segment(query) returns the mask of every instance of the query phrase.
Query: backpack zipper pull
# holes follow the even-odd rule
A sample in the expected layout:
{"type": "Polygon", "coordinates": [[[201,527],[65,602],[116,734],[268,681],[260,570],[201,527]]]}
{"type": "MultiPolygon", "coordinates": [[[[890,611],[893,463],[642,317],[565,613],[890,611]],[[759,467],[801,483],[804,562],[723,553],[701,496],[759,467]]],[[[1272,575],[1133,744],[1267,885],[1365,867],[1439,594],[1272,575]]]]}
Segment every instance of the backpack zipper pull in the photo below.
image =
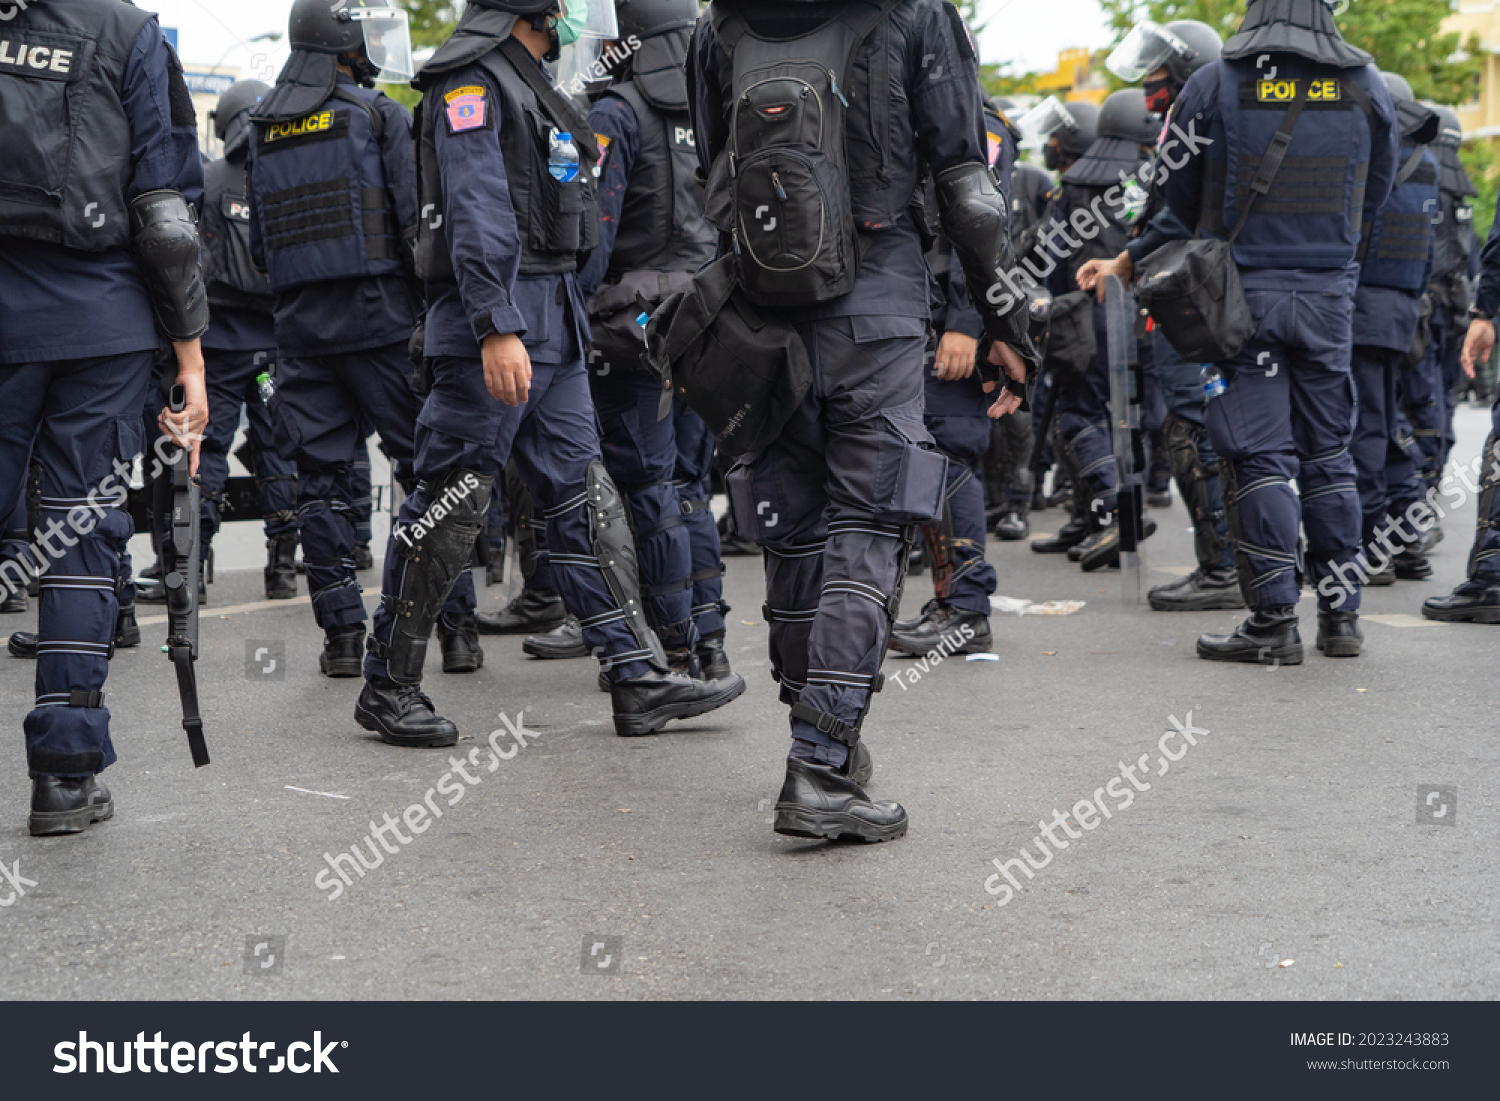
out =
{"type": "Polygon", "coordinates": [[[787,201],[787,196],[782,186],[777,172],[773,171],[771,175],[772,181],[778,196],[783,201],[787,201]]]}
{"type": "Polygon", "coordinates": [[[848,101],[840,91],[838,86],[837,79],[835,72],[831,69],[827,71],[830,78],[832,91],[841,102],[846,109],[849,107],[848,101]]]}

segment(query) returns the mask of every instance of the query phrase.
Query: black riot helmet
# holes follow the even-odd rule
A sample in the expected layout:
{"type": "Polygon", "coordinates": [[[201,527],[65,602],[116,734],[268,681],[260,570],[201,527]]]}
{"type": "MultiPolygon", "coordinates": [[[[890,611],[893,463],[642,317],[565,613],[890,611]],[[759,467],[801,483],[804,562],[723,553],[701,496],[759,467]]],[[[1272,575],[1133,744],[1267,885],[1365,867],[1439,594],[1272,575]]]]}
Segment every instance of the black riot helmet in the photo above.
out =
{"type": "Polygon", "coordinates": [[[1401,102],[1411,102],[1416,100],[1410,84],[1404,77],[1396,73],[1387,71],[1381,71],[1380,75],[1394,101],[1401,102]]]}
{"type": "Polygon", "coordinates": [[[1166,24],[1165,29],[1187,44],[1191,52],[1185,55],[1175,52],[1165,62],[1169,73],[1180,89],[1197,70],[1219,58],[1223,47],[1223,38],[1212,26],[1197,20],[1177,20],[1166,24]]]}
{"type": "Polygon", "coordinates": [[[413,72],[407,11],[388,0],[296,0],[289,17],[289,39],[292,49],[342,56],[354,55],[359,59],[355,67],[356,77],[369,84],[379,79],[394,83],[410,80],[413,72]]]}
{"type": "Polygon", "coordinates": [[[1164,67],[1179,90],[1197,69],[1218,58],[1222,49],[1222,37],[1207,24],[1194,20],[1180,20],[1163,25],[1146,20],[1133,28],[1109,56],[1105,64],[1116,76],[1128,83],[1139,82],[1164,67]]]}
{"type": "Polygon", "coordinates": [[[1440,120],[1440,132],[1436,143],[1442,147],[1457,149],[1461,147],[1463,138],[1463,130],[1459,119],[1455,112],[1449,107],[1440,105],[1432,105],[1440,120]]]}
{"type": "Polygon", "coordinates": [[[254,107],[271,90],[270,86],[256,80],[244,80],[235,83],[221,95],[214,109],[209,112],[209,118],[220,141],[226,141],[226,136],[232,125],[239,116],[254,107]]]}
{"type": "Polygon", "coordinates": [[[1128,141],[1137,145],[1154,146],[1161,130],[1162,123],[1160,117],[1149,110],[1144,92],[1140,89],[1130,88],[1112,93],[1106,100],[1098,115],[1097,134],[1098,139],[1112,139],[1128,141]]]}
{"type": "Polygon", "coordinates": [[[614,0],[620,38],[627,39],[633,35],[643,41],[673,30],[692,27],[696,23],[699,13],[698,0],[614,0]]]}

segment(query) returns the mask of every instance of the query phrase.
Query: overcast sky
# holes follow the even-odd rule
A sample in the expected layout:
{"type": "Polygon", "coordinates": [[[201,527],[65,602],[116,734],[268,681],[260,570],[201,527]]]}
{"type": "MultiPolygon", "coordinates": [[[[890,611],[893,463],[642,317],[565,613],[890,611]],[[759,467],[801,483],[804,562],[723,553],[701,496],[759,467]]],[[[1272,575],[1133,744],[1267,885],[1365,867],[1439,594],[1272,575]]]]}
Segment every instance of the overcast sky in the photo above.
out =
{"type": "MultiPolygon", "coordinates": [[[[272,80],[286,55],[286,43],[250,43],[254,36],[269,31],[284,31],[292,0],[137,0],[139,7],[159,12],[163,26],[178,28],[180,50],[185,64],[207,67],[224,57],[225,66],[239,66],[242,75],[272,80]]],[[[1078,46],[1096,48],[1108,44],[1112,39],[1096,0],[979,0],[986,27],[981,39],[981,52],[985,62],[1016,61],[1016,72],[1053,68],[1058,50],[1078,46]]]]}

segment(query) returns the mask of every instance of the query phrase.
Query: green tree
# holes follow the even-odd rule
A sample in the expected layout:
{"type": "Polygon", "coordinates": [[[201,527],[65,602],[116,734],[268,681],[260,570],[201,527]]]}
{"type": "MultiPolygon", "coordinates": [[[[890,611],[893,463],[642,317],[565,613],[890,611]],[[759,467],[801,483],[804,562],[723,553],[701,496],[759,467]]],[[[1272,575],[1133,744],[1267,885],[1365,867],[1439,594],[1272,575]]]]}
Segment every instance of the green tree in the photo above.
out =
{"type": "Polygon", "coordinates": [[[1486,240],[1495,217],[1497,198],[1500,194],[1500,153],[1493,142],[1482,140],[1467,142],[1459,152],[1466,170],[1479,193],[1474,200],[1474,229],[1481,242],[1486,240]]]}
{"type": "MultiPolygon", "coordinates": [[[[1371,53],[1379,67],[1404,75],[1419,98],[1445,103],[1466,103],[1476,94],[1485,48],[1476,34],[1465,43],[1457,33],[1441,33],[1441,21],[1453,11],[1449,0],[1355,0],[1334,21],[1350,43],[1371,53]]],[[[1099,0],[1112,26],[1123,32],[1145,17],[1161,22],[1179,19],[1196,19],[1212,25],[1227,37],[1236,29],[1245,9],[1244,0],[1099,0]]]]}

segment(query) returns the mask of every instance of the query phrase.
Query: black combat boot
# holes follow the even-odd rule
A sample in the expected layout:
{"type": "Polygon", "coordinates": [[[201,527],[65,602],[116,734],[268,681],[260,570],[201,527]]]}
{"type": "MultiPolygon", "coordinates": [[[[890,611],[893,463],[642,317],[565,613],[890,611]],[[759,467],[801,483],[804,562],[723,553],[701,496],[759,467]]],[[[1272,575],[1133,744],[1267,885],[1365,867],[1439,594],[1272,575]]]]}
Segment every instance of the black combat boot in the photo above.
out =
{"type": "Polygon", "coordinates": [[[671,720],[698,716],[721,707],[742,695],[746,688],[744,678],[732,673],[724,679],[704,681],[676,673],[661,673],[653,671],[645,676],[612,684],[610,688],[615,728],[618,736],[629,737],[655,733],[671,720]]]}
{"type": "Polygon", "coordinates": [[[294,599],[297,595],[295,555],[299,537],[294,533],[273,537],[267,541],[268,562],[264,570],[265,593],[268,600],[294,599]]]}
{"type": "Polygon", "coordinates": [[[1019,541],[1025,539],[1030,533],[1029,521],[1025,513],[1018,509],[1012,508],[1005,512],[1003,516],[996,522],[993,530],[996,538],[1005,541],[1019,541]]]}
{"type": "Polygon", "coordinates": [[[590,653],[584,642],[581,626],[576,618],[569,614],[557,628],[544,634],[528,636],[523,642],[522,649],[526,654],[541,659],[567,659],[587,657],[590,653]]]}
{"type": "Polygon", "coordinates": [[[444,673],[467,673],[476,671],[483,666],[484,654],[478,643],[478,632],[474,615],[452,616],[441,614],[436,626],[442,653],[442,668],[444,673]]]}
{"type": "Polygon", "coordinates": [[[1300,665],[1304,658],[1295,607],[1281,607],[1256,611],[1229,635],[1202,635],[1197,642],[1197,655],[1204,660],[1272,665],[1300,665]]]}
{"type": "Polygon", "coordinates": [[[1175,582],[1154,587],[1148,593],[1148,602],[1154,611],[1196,611],[1241,609],[1245,606],[1238,579],[1237,568],[1229,567],[1209,570],[1197,569],[1187,577],[1175,582]]]}
{"type": "Polygon", "coordinates": [[[703,680],[716,680],[728,677],[732,671],[730,662],[725,651],[725,633],[717,633],[713,635],[700,637],[696,647],[696,654],[700,667],[703,680]]]}
{"type": "MultiPolygon", "coordinates": [[[[1118,518],[1077,547],[1079,565],[1084,572],[1091,572],[1110,566],[1118,566],[1120,551],[1120,531],[1118,518]]],[[[1150,538],[1157,529],[1156,521],[1146,517],[1143,522],[1142,538],[1150,538]]]]}
{"type": "MultiPolygon", "coordinates": [[[[1463,583],[1449,596],[1430,598],[1423,603],[1422,612],[1425,618],[1442,622],[1468,622],[1484,624],[1500,624],[1500,581],[1472,580],[1463,583]]],[[[13,635],[12,650],[14,654],[14,639],[13,635]]]]}
{"type": "Polygon", "coordinates": [[[1404,548],[1394,556],[1393,563],[1396,578],[1404,580],[1424,580],[1430,578],[1434,572],[1430,561],[1417,545],[1404,548]]]}
{"type": "Polygon", "coordinates": [[[116,649],[134,648],[140,646],[142,639],[141,632],[136,619],[134,605],[121,605],[118,610],[116,627],[113,641],[116,649]]]}
{"type": "Polygon", "coordinates": [[[990,652],[992,644],[992,636],[988,617],[980,613],[939,605],[930,614],[910,628],[905,630],[898,624],[891,632],[890,648],[900,653],[921,657],[935,650],[953,654],[964,654],[990,652]]]}
{"type": "Polygon", "coordinates": [[[455,745],[459,737],[456,725],[436,714],[431,701],[422,691],[420,685],[400,685],[386,678],[373,678],[368,680],[356,704],[355,719],[362,728],[378,733],[382,741],[391,745],[407,747],[447,747],[455,745]]]}
{"type": "Polygon", "coordinates": [[[1359,626],[1357,612],[1319,612],[1316,648],[1328,657],[1355,657],[1361,654],[1363,634],[1359,626]]]}
{"type": "Polygon", "coordinates": [[[0,614],[17,614],[26,612],[29,607],[29,603],[25,588],[6,592],[4,599],[0,601],[0,614]]]}
{"type": "Polygon", "coordinates": [[[1090,534],[1088,520],[1084,517],[1073,517],[1066,522],[1054,537],[1033,540],[1030,545],[1033,552],[1044,554],[1060,554],[1065,553],[1085,540],[1090,534]]]}
{"type": "Polygon", "coordinates": [[[28,632],[16,632],[9,637],[8,644],[9,653],[14,657],[22,659],[36,659],[39,637],[36,633],[28,632]]]}
{"type": "Polygon", "coordinates": [[[324,650],[319,659],[320,669],[323,675],[332,678],[351,678],[361,676],[365,639],[365,627],[363,623],[326,629],[324,650]]]}
{"type": "Polygon", "coordinates": [[[806,759],[789,757],[784,783],[775,805],[774,828],[776,833],[794,837],[836,840],[849,839],[871,842],[894,840],[905,835],[909,823],[906,811],[896,801],[872,801],[861,786],[874,771],[868,753],[861,755],[857,743],[842,769],[806,759]]]}
{"type": "Polygon", "coordinates": [[[528,634],[549,632],[560,626],[567,617],[567,611],[558,592],[523,587],[522,592],[515,597],[499,612],[478,614],[476,618],[479,632],[485,634],[528,634]]]}
{"type": "Polygon", "coordinates": [[[34,777],[28,828],[32,837],[81,833],[94,823],[110,819],[114,813],[114,805],[108,788],[93,775],[80,780],[51,776],[34,777]]]}

